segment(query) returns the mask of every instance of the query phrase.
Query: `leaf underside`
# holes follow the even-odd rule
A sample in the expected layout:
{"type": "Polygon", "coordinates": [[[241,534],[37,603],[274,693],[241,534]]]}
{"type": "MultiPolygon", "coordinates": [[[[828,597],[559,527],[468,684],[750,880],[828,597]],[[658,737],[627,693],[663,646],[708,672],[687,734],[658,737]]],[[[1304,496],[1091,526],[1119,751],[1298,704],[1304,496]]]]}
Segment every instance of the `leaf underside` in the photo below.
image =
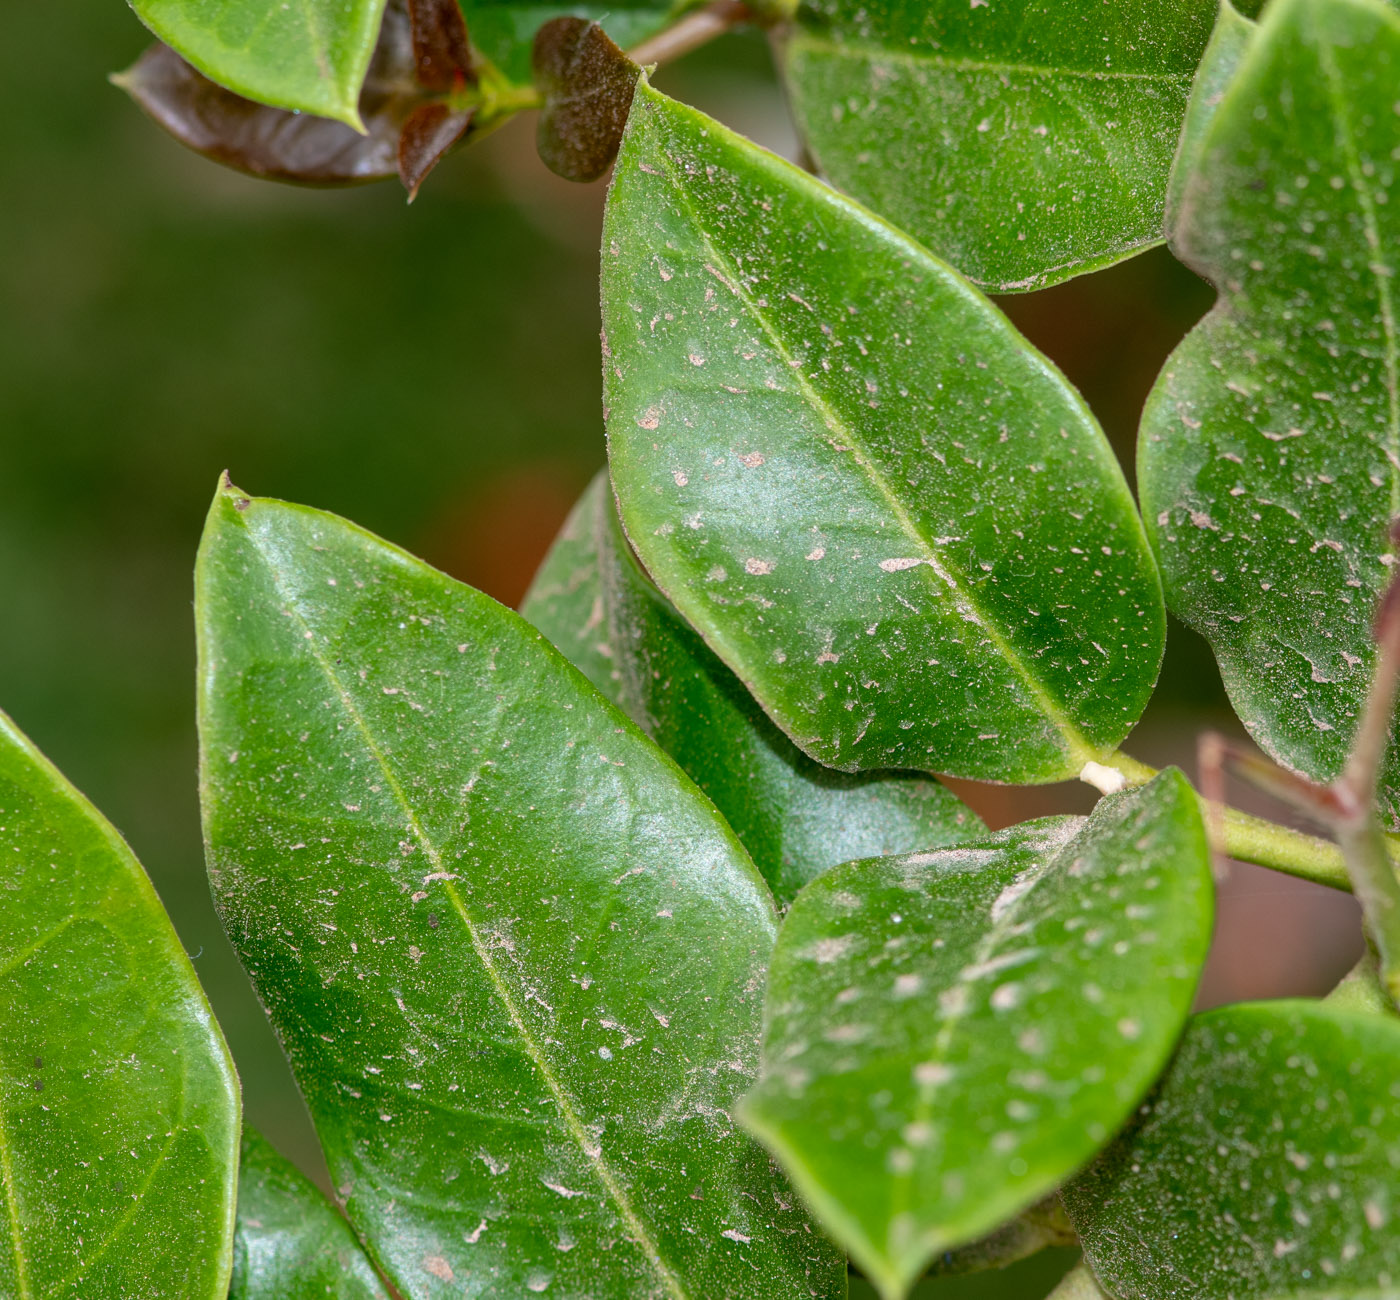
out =
{"type": "Polygon", "coordinates": [[[1160,661],[1164,622],[1155,570],[1122,476],[1093,418],[1061,376],[964,280],[868,212],[711,120],[640,85],[614,176],[604,229],[605,390],[611,471],[628,537],[657,584],[793,740],[817,761],[846,771],[900,767],[1020,783],[1065,779],[1125,736],[1147,699],[1160,661]]]}
{"type": "Polygon", "coordinates": [[[1063,1194],[1094,1271],[1113,1296],[1144,1300],[1191,1295],[1230,1295],[1243,1300],[1282,1296],[1336,1297],[1388,1292],[1400,1270],[1395,1169],[1400,1157],[1400,1101],[1394,1081],[1400,1050],[1400,1021],[1301,1000],[1237,1005],[1194,1018],[1158,1090],[1119,1141],[1063,1194]]]}
{"type": "Polygon", "coordinates": [[[785,906],[802,886],[829,867],[856,858],[934,848],[962,840],[982,829],[981,821],[949,789],[930,779],[907,773],[844,774],[821,766],[802,753],[770,722],[745,689],[644,574],[621,533],[606,473],[596,477],[574,510],[526,596],[521,610],[599,689],[668,752],[716,804],[767,879],[779,904],[785,906]]]}
{"type": "Polygon", "coordinates": [[[239,1096],[232,1061],[184,951],[140,865],[110,825],[0,713],[0,1034],[0,1294],[8,1298],[138,1296],[161,1300],[222,1300],[227,1292],[238,1152],[239,1096]]]}
{"type": "Polygon", "coordinates": [[[1090,819],[1048,818],[935,853],[850,863],[826,874],[798,896],[783,925],[768,981],[762,1080],[741,1105],[740,1118],[773,1149],[797,1185],[886,1297],[901,1297],[935,1254],[977,1239],[1052,1190],[1104,1145],[1158,1075],[1185,1021],[1211,936],[1212,898],[1208,850],[1196,795],[1180,774],[1169,770],[1141,789],[1104,798],[1090,819]]]}
{"type": "MultiPolygon", "coordinates": [[[[1172,609],[1212,642],[1233,705],[1252,736],[1276,760],[1319,781],[1335,778],[1345,761],[1374,663],[1371,615],[1395,558],[1387,538],[1387,524],[1400,510],[1400,368],[1392,262],[1400,233],[1396,154],[1400,139],[1395,87],[1400,76],[1400,16],[1377,0],[1276,0],[1268,9],[1195,152],[1196,166],[1184,180],[1174,249],[1221,290],[1218,304],[1169,358],[1144,414],[1138,457],[1143,507],[1172,609]]],[[[1390,826],[1400,825],[1400,771],[1393,747],[1382,779],[1382,809],[1390,826]]]]}
{"type": "Polygon", "coordinates": [[[841,1259],[813,1229],[766,1155],[731,1124],[728,1109],[755,1073],[761,990],[775,925],[769,892],[736,840],[682,773],[515,614],[334,516],[222,490],[211,513],[198,568],[203,796],[211,879],[226,926],[289,1052],[350,1222],[395,1287],[414,1296],[666,1297],[840,1295],[841,1259]]]}
{"type": "Polygon", "coordinates": [[[967,0],[805,0],[786,44],[781,66],[800,130],[822,173],[896,223],[990,292],[1034,289],[1103,267],[1161,241],[1164,193],[1191,83],[1215,14],[1215,0],[1150,0],[1133,4],[1068,4],[1061,0],[968,4],[967,0]]]}

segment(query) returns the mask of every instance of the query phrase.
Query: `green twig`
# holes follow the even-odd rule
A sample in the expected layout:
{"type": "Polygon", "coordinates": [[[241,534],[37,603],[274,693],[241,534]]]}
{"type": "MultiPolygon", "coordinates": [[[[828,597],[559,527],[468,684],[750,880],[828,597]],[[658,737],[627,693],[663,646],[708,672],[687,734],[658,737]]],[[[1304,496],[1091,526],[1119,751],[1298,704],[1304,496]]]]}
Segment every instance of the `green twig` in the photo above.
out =
{"type": "MultiPolygon", "coordinates": [[[[1209,826],[1218,827],[1222,851],[1230,858],[1264,867],[1346,892],[1354,888],[1342,850],[1335,844],[1227,806],[1213,805],[1203,798],[1203,809],[1209,826]]],[[[1102,790],[1106,783],[1101,775],[1104,770],[1120,774],[1123,787],[1143,785],[1157,775],[1157,770],[1118,750],[1097,766],[1096,779],[1081,777],[1102,790]]],[[[1382,849],[1393,868],[1400,863],[1400,847],[1391,837],[1381,836],[1382,849]]]]}

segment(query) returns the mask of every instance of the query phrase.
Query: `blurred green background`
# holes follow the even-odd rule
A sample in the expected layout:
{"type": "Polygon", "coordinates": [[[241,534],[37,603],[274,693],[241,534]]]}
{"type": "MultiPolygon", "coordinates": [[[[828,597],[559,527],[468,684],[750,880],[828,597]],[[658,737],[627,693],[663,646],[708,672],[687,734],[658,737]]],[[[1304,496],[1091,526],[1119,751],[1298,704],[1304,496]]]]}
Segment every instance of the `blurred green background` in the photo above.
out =
{"type": "MultiPolygon", "coordinates": [[[[0,160],[0,606],[0,704],[117,824],[148,868],[202,977],[240,1065],[248,1119],[312,1172],[320,1157],[280,1053],[212,912],[204,879],[196,798],[191,568],[204,512],[223,468],[246,490],[307,502],[348,516],[509,602],[517,601],[572,498],[602,461],[596,260],[604,186],[574,187],[547,174],[533,154],[533,121],[523,119],[445,162],[410,209],[395,185],[341,192],[307,192],[243,178],[181,151],[104,79],[136,58],[148,36],[119,0],[11,6],[0,66],[6,141],[0,160]]],[[[1160,250],[1109,271],[1002,305],[1078,382],[1127,460],[1142,399],[1166,353],[1212,300],[1207,288],[1160,250]]],[[[1350,900],[1245,870],[1222,896],[1222,943],[1205,998],[1317,991],[1346,966],[1357,928],[1350,900]]],[[[731,36],[660,75],[658,83],[791,157],[797,151],[761,37],[731,36]]],[[[1139,739],[1143,759],[1189,762],[1194,731],[1224,719],[1218,677],[1201,643],[1175,629],[1161,693],[1139,739]]],[[[981,791],[972,796],[995,824],[1087,803],[1087,791],[981,791]]],[[[938,1289],[940,1295],[1040,1294],[1069,1257],[1048,1257],[1017,1275],[938,1289]]]]}

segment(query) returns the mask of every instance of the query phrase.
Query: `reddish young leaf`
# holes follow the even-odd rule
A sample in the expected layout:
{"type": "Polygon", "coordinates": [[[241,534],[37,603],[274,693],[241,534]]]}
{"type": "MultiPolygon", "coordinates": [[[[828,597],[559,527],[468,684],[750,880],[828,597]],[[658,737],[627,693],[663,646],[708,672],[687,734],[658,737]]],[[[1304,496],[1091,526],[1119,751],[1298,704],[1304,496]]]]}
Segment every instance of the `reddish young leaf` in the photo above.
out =
{"type": "Polygon", "coordinates": [[[408,193],[410,203],[416,197],[422,182],[444,154],[466,134],[474,117],[474,110],[457,111],[442,103],[435,102],[422,105],[413,111],[404,124],[399,139],[397,155],[399,177],[408,193]]]}
{"type": "Polygon", "coordinates": [[[444,93],[476,81],[467,29],[457,0],[407,0],[412,32],[412,42],[418,83],[428,90],[444,93]]]}
{"type": "Polygon", "coordinates": [[[533,56],[536,83],[546,99],[537,130],[537,146],[541,158],[550,169],[567,179],[584,182],[598,179],[615,159],[631,105],[639,70],[597,24],[577,17],[561,17],[543,25],[536,35],[533,56]]]}

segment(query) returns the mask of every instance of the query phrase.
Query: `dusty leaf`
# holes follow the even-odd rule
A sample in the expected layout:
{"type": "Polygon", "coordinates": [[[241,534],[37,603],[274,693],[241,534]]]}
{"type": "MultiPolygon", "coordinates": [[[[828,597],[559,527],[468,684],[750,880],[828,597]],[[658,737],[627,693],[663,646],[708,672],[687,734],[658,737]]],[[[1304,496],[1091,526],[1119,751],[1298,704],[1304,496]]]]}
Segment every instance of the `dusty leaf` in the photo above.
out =
{"type": "Polygon", "coordinates": [[[802,1298],[840,1292],[844,1268],[761,1149],[731,1123],[729,1109],[756,1072],[762,981],[776,926],[770,893],[736,839],[691,781],[519,616],[337,517],[223,488],[210,513],[197,573],[203,803],[211,882],[229,933],[289,1053],[352,1226],[398,1290],[424,1300],[487,1287],[503,1295],[802,1298]]]}
{"type": "Polygon", "coordinates": [[[1159,584],[1137,513],[1104,436],[1074,390],[969,283],[912,241],[803,172],[643,84],[636,94],[605,217],[602,285],[610,468],[626,533],[656,583],[788,735],[817,761],[846,771],[904,767],[1007,782],[1068,779],[1119,742],[1139,717],[1156,677],[1165,631],[1159,584]]]}
{"type": "Polygon", "coordinates": [[[976,1240],[1052,1191],[1107,1143],[1160,1073],[1184,1025],[1210,940],[1213,907],[1208,849],[1198,799],[1181,774],[1170,770],[1138,790],[1105,797],[1089,819],[1047,818],[937,852],[851,863],[824,874],[799,895],[785,919],[768,978],[762,1078],[740,1105],[739,1116],[772,1150],[825,1223],[887,1298],[902,1296],[936,1254],[976,1240]]]}

